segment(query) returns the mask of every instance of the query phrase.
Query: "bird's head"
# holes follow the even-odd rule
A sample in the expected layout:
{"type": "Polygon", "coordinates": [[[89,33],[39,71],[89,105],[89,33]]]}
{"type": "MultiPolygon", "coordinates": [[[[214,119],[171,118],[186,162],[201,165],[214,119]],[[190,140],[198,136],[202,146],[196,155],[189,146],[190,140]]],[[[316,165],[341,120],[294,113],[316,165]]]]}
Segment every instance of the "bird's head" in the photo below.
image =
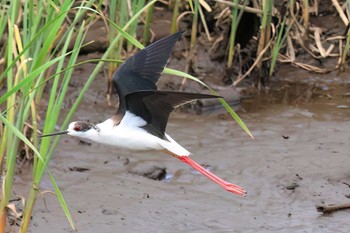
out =
{"type": "Polygon", "coordinates": [[[44,135],[40,136],[41,138],[43,137],[59,135],[66,134],[82,138],[90,138],[94,135],[98,134],[100,130],[99,129],[96,125],[91,124],[87,122],[81,121],[76,121],[71,123],[70,123],[67,130],[60,132],[49,134],[44,135]]]}

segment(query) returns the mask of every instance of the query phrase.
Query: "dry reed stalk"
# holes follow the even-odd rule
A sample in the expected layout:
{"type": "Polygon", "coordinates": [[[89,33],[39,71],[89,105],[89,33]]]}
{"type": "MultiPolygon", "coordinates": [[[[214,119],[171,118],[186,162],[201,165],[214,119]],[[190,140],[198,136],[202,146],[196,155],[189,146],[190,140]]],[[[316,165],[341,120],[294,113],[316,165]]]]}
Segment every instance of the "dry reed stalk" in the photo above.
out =
{"type": "Polygon", "coordinates": [[[349,22],[349,20],[343,11],[340,5],[339,4],[338,0],[332,0],[332,2],[334,6],[338,12],[339,15],[343,22],[345,26],[348,26],[349,22]]]}

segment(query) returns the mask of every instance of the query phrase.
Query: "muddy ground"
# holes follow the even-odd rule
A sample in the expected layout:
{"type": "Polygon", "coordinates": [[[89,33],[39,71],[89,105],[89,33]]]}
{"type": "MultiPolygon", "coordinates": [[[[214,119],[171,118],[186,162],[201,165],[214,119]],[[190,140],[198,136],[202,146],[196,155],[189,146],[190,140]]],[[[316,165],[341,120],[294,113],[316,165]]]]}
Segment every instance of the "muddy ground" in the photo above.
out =
{"type": "MultiPolygon", "coordinates": [[[[193,172],[188,166],[169,156],[156,152],[130,152],[95,143],[83,142],[68,136],[63,136],[50,163],[50,168],[71,210],[78,232],[90,233],[97,232],[349,232],[349,221],[350,209],[326,215],[317,212],[315,206],[321,204],[341,204],[350,202],[349,120],[350,112],[350,82],[349,73],[317,75],[289,67],[281,67],[278,82],[272,84],[268,94],[253,95],[243,100],[240,115],[254,135],[255,139],[250,139],[227,114],[196,115],[179,112],[172,115],[166,132],[194,154],[193,158],[200,163],[207,164],[219,176],[248,190],[248,197],[242,198],[225,191],[206,178],[193,172]],[[157,181],[143,177],[138,174],[154,167],[166,168],[166,180],[157,181]]],[[[37,199],[29,231],[34,233],[55,232],[72,232],[54,194],[46,193],[37,199]]],[[[111,116],[116,109],[106,104],[104,76],[101,74],[91,87],[75,115],[73,120],[88,120],[97,123],[111,116]]],[[[77,71],[70,92],[72,99],[76,96],[80,86],[91,71],[94,65],[88,65],[77,71]]],[[[17,193],[26,193],[30,175],[27,180],[22,176],[16,179],[15,189],[17,193]]],[[[45,176],[40,187],[41,191],[53,190],[49,178],[45,176]]],[[[70,105],[69,102],[62,112],[63,119],[70,105]]]]}

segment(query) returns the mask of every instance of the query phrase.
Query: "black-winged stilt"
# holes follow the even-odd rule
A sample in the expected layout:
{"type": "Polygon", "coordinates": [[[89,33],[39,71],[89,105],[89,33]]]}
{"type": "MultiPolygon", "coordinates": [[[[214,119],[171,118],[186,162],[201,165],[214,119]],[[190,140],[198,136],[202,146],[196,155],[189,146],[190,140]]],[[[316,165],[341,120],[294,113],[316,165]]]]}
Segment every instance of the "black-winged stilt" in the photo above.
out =
{"type": "Polygon", "coordinates": [[[87,122],[78,121],[70,123],[66,131],[44,135],[41,137],[63,134],[84,138],[101,143],[123,148],[127,148],[133,150],[159,150],[173,156],[186,163],[228,191],[238,195],[245,196],[246,192],[240,187],[225,181],[207,170],[190,158],[191,153],[181,146],[174,140],[170,136],[165,133],[167,123],[170,113],[178,106],[196,99],[209,98],[220,98],[219,96],[191,93],[163,91],[158,91],[156,84],[161,76],[161,74],[169,59],[176,42],[180,39],[182,32],[179,32],[159,40],[130,57],[121,65],[114,74],[112,80],[119,97],[119,107],[115,115],[111,118],[101,123],[94,125],[87,122]]]}

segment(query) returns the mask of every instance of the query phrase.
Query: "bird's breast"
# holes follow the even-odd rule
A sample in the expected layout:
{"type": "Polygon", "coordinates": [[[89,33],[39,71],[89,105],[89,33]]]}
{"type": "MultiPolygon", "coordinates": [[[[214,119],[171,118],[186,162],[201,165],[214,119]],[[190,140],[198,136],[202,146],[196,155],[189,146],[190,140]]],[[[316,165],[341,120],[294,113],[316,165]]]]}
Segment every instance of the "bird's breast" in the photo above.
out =
{"type": "Polygon", "coordinates": [[[125,148],[133,150],[157,150],[162,149],[160,142],[161,139],[154,136],[150,134],[142,128],[138,127],[124,127],[120,124],[109,128],[101,128],[100,126],[100,131],[94,141],[101,143],[110,145],[115,146],[121,148],[125,148]]]}

